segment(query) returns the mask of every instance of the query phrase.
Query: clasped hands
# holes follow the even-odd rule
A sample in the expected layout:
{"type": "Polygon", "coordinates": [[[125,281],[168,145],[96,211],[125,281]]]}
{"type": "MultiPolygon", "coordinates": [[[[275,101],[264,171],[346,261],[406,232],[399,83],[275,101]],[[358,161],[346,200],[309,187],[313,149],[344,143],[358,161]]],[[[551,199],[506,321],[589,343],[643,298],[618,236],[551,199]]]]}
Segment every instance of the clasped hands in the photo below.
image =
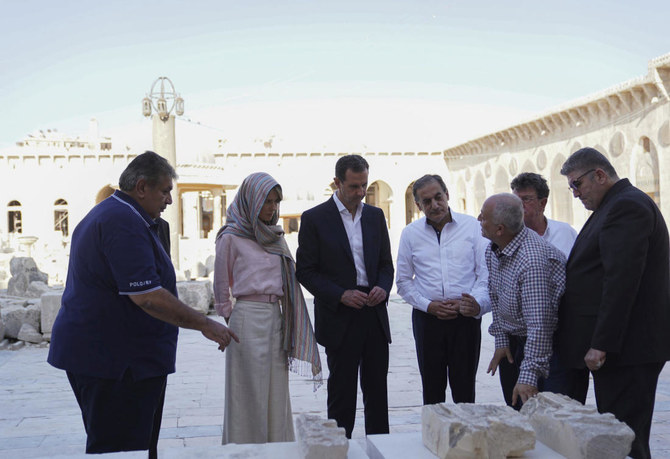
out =
{"type": "Polygon", "coordinates": [[[345,305],[359,310],[365,306],[374,306],[384,301],[387,296],[387,292],[379,286],[375,286],[367,293],[356,289],[346,290],[342,295],[340,302],[345,305]]]}
{"type": "Polygon", "coordinates": [[[437,301],[431,301],[428,307],[427,312],[442,320],[449,320],[454,319],[460,314],[467,317],[472,317],[478,315],[480,312],[480,306],[475,298],[467,293],[463,293],[461,297],[457,298],[437,301]]]}

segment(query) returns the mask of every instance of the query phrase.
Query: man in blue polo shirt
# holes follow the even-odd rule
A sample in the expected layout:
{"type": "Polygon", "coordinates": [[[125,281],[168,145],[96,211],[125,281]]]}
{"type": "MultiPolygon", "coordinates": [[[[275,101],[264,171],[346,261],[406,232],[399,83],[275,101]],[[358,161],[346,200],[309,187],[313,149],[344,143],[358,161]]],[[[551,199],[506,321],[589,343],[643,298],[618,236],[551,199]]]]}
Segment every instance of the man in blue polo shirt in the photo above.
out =
{"type": "Polygon", "coordinates": [[[171,201],[172,180],[176,178],[175,170],[165,159],[153,152],[145,152],[134,159],[123,172],[119,180],[120,190],[93,208],[77,226],[73,233],[66,286],[62,300],[62,305],[53,327],[48,362],[55,367],[65,370],[80,408],[87,435],[86,453],[140,450],[149,450],[149,457],[155,457],[165,392],[167,374],[175,372],[175,363],[178,327],[200,330],[205,337],[218,343],[221,351],[237,336],[222,324],[198,313],[177,298],[175,273],[169,255],[159,240],[157,218],[171,201]]]}

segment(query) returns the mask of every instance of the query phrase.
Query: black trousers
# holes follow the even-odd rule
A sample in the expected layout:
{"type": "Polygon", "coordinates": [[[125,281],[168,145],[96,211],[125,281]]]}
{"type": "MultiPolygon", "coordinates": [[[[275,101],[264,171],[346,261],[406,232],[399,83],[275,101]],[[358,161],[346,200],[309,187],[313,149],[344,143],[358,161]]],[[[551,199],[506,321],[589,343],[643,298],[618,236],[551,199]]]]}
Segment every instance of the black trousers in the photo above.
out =
{"type": "Polygon", "coordinates": [[[363,396],[366,435],[389,433],[387,387],[387,379],[389,360],[389,345],[374,307],[364,307],[355,311],[355,316],[347,330],[340,346],[336,348],[326,347],[327,362],[329,370],[327,403],[328,407],[328,418],[336,420],[338,426],[344,427],[347,438],[351,438],[355,420],[357,397],[357,382],[360,371],[360,384],[363,396]]]}
{"type": "Polygon", "coordinates": [[[445,402],[448,382],[454,403],[475,403],[475,384],[480,355],[481,339],[481,319],[460,316],[451,320],[441,320],[434,316],[413,308],[412,321],[418,364],[422,380],[423,398],[424,405],[445,402]]]}
{"type": "MultiPolygon", "coordinates": [[[[633,442],[629,456],[636,459],[651,458],[649,443],[650,431],[652,420],[658,379],[665,362],[625,366],[608,366],[607,362],[600,370],[593,372],[594,389],[597,407],[600,413],[612,413],[620,421],[624,422],[634,431],[636,436],[633,442]]],[[[585,404],[589,383],[589,370],[586,368],[570,370],[568,396],[585,404]]]]}
{"type": "MultiPolygon", "coordinates": [[[[512,335],[508,335],[510,346],[510,352],[514,361],[511,365],[504,357],[499,364],[499,375],[503,394],[506,404],[518,411],[522,405],[521,400],[517,398],[517,402],[514,406],[512,403],[514,386],[516,385],[520,372],[521,364],[525,356],[524,349],[526,341],[526,337],[512,335]]],[[[544,391],[569,395],[566,387],[568,376],[568,371],[562,366],[557,350],[557,346],[553,346],[554,351],[550,360],[550,366],[548,378],[539,377],[537,381],[539,392],[544,391]]]]}
{"type": "Polygon", "coordinates": [[[127,371],[121,380],[102,379],[67,372],[67,376],[81,410],[84,425],[87,435],[86,454],[142,450],[148,450],[150,459],[157,457],[157,448],[164,402],[167,376],[156,377],[133,382],[131,371],[127,371]]]}

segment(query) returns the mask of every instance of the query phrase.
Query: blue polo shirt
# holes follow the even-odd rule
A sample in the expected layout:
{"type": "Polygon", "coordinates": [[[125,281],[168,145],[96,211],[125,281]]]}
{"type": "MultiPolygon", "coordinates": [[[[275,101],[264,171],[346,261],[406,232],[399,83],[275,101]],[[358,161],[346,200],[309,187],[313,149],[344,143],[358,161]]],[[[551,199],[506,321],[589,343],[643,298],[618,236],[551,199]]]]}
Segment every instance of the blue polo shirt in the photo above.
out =
{"type": "Polygon", "coordinates": [[[78,374],[109,379],[121,379],[126,369],[130,369],[135,380],[165,375],[175,372],[175,363],[178,328],[151,316],[130,300],[129,295],[147,293],[163,287],[177,296],[175,272],[169,256],[162,247],[157,232],[158,226],[133,198],[117,190],[113,195],[95,206],[77,226],[72,234],[70,256],[66,285],[62,299],[62,305],[53,327],[48,362],[55,367],[78,374]]]}

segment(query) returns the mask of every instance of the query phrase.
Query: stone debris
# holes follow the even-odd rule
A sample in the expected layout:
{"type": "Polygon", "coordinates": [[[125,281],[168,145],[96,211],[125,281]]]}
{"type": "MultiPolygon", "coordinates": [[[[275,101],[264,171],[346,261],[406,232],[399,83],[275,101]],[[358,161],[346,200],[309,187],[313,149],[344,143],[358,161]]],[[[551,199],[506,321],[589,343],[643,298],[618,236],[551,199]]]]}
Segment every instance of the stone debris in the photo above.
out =
{"type": "Polygon", "coordinates": [[[43,341],[43,337],[41,333],[36,329],[28,323],[24,323],[21,327],[17,337],[19,340],[31,343],[38,344],[43,341]]]}
{"type": "Polygon", "coordinates": [[[520,412],[528,417],[540,441],[557,452],[569,458],[609,459],[620,458],[625,458],[629,452],[635,435],[633,431],[624,423],[617,420],[613,414],[609,413],[600,414],[595,406],[586,406],[566,396],[547,392],[543,392],[528,400],[523,406],[520,412]]]}
{"type": "Polygon", "coordinates": [[[23,302],[12,302],[3,307],[2,311],[4,326],[5,324],[5,337],[16,339],[18,336],[19,331],[24,321],[26,314],[26,309],[23,305],[23,302]]]}
{"type": "Polygon", "coordinates": [[[9,346],[9,350],[16,351],[14,350],[18,350],[24,347],[25,346],[25,342],[23,341],[17,341],[15,342],[10,344],[9,346]]]}
{"type": "Polygon", "coordinates": [[[50,290],[49,286],[45,283],[41,281],[31,281],[24,295],[29,298],[40,298],[42,294],[46,293],[50,290]]]}
{"type": "Polygon", "coordinates": [[[178,282],[177,285],[178,295],[179,299],[196,310],[204,314],[209,313],[210,306],[213,302],[213,292],[212,283],[208,280],[204,280],[200,281],[194,281],[178,282]]]}
{"type": "Polygon", "coordinates": [[[453,405],[444,403],[422,406],[422,434],[423,444],[440,459],[455,458],[482,458],[501,459],[511,456],[519,456],[525,451],[535,449],[535,434],[527,418],[507,406],[462,403],[453,405]]]}
{"type": "Polygon", "coordinates": [[[56,291],[52,292],[49,292],[42,295],[40,300],[41,308],[41,330],[47,339],[49,339],[52,331],[53,325],[59,310],[60,310],[62,297],[62,291],[56,291]]]}
{"type": "Polygon", "coordinates": [[[316,415],[304,414],[300,414],[296,419],[295,423],[297,436],[297,440],[299,444],[302,458],[307,459],[343,459],[347,457],[349,443],[345,435],[345,429],[337,426],[336,422],[331,419],[323,419],[316,415]]]}
{"type": "Polygon", "coordinates": [[[10,260],[10,272],[12,276],[9,280],[7,294],[13,296],[25,297],[31,282],[38,281],[48,285],[48,275],[39,270],[33,258],[29,257],[15,257],[10,260]]]}

